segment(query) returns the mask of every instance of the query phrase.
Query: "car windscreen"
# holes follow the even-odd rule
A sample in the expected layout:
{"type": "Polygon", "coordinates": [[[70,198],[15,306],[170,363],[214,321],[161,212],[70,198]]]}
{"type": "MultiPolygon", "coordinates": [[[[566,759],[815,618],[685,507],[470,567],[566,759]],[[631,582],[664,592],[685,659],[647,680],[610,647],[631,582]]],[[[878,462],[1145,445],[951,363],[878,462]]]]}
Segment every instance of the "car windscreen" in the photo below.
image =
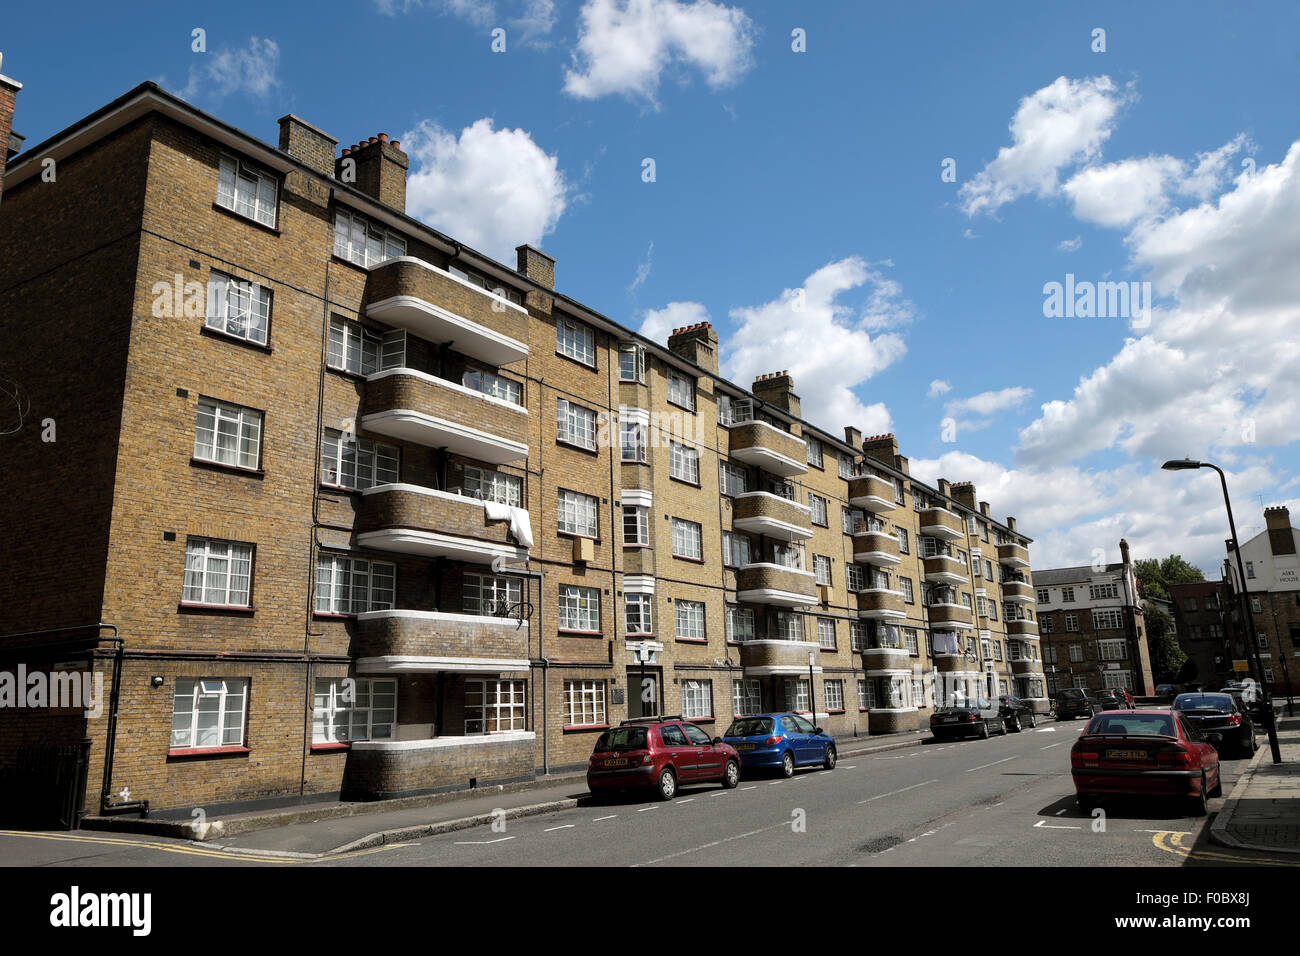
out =
{"type": "Polygon", "coordinates": [[[1095,717],[1084,733],[1092,735],[1161,736],[1176,736],[1173,715],[1159,714],[1138,714],[1112,713],[1095,717]]]}
{"type": "Polygon", "coordinates": [[[604,732],[597,741],[594,752],[621,751],[646,749],[647,744],[646,727],[619,727],[604,732]]]}
{"type": "Polygon", "coordinates": [[[1081,699],[1085,697],[1085,692],[1081,689],[1067,689],[1057,692],[1058,699],[1081,699]]]}
{"type": "Polygon", "coordinates": [[[1233,707],[1232,696],[1224,694],[1215,694],[1213,695],[1191,695],[1179,697],[1175,702],[1175,709],[1187,712],[1208,711],[1231,711],[1233,707]]]}
{"type": "Polygon", "coordinates": [[[741,737],[767,735],[772,734],[774,724],[772,718],[739,718],[734,721],[723,736],[728,737],[741,737]]]}

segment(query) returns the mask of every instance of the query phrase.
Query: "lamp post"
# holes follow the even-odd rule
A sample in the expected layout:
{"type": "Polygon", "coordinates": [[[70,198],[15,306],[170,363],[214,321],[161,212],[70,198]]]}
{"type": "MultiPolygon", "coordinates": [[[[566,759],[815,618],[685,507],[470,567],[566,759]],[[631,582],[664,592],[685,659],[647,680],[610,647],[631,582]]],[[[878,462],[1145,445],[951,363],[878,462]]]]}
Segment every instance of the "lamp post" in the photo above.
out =
{"type": "MultiPolygon", "coordinates": [[[[1245,572],[1233,516],[1224,471],[1212,463],[1184,459],[1166,461],[1161,468],[1165,470],[1192,470],[1204,467],[1211,468],[1219,474],[1229,522],[1232,543],[1238,567],[1243,616],[1243,629],[1253,630],[1245,572]]],[[[1271,696],[1267,685],[1263,680],[1263,669],[1257,641],[1252,634],[1248,632],[1247,637],[1251,650],[1255,671],[1263,694],[1267,717],[1267,730],[1273,762],[1277,764],[1281,762],[1281,757],[1271,696]]]]}

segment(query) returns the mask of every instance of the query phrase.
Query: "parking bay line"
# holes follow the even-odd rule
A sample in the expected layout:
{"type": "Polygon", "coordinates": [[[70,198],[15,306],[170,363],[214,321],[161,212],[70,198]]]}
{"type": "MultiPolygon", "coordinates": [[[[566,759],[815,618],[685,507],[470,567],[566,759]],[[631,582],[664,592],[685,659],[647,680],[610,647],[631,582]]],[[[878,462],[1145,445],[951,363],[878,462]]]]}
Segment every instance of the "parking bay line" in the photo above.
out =
{"type": "Polygon", "coordinates": [[[1046,824],[1045,821],[1039,820],[1034,826],[1034,828],[1068,829],[1082,829],[1082,826],[1058,826],[1046,824]]]}
{"type": "Polygon", "coordinates": [[[514,836],[507,836],[492,840],[476,841],[456,841],[454,845],[488,845],[503,842],[514,839],[514,836]]]}
{"type": "Polygon", "coordinates": [[[938,779],[930,780],[893,791],[855,802],[861,804],[906,792],[933,783],[938,782],[938,779]]]}
{"type": "Polygon", "coordinates": [[[596,818],[591,822],[598,822],[615,818],[619,815],[616,814],[596,818]]]}
{"type": "Polygon", "coordinates": [[[1012,755],[1012,756],[998,760],[991,763],[968,769],[964,772],[972,772],[990,767],[1013,759],[1017,759],[1019,755],[1012,755]]]}
{"type": "Polygon", "coordinates": [[[567,824],[545,829],[544,832],[553,832],[559,830],[565,829],[574,828],[575,824],[567,824]]]}
{"type": "Polygon", "coordinates": [[[1059,742],[1049,745],[1040,748],[1040,750],[1044,750],[1059,746],[1067,741],[1059,741],[1059,742]]]}
{"type": "Polygon", "coordinates": [[[639,864],[634,864],[634,867],[646,866],[693,853],[729,842],[779,828],[790,827],[790,822],[782,821],[770,826],[728,837],[675,853],[639,864]]]}

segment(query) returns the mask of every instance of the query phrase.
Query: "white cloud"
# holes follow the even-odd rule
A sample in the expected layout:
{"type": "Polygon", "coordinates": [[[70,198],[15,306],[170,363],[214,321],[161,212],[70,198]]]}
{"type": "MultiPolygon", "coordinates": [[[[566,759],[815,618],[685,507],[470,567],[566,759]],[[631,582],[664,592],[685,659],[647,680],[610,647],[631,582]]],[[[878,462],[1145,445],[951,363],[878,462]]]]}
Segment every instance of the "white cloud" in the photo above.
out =
{"type": "Polygon", "coordinates": [[[1108,76],[1072,80],[1062,75],[1049,85],[1022,99],[1009,127],[1014,144],[1000,149],[997,156],[959,190],[963,211],[970,217],[982,212],[993,213],[1003,205],[1025,195],[1050,196],[1058,189],[1058,174],[1064,168],[1095,159],[1112,132],[1120,108],[1130,99],[1129,93],[1120,91],[1108,76]]]}
{"type": "Polygon", "coordinates": [[[1083,242],[1081,236],[1077,236],[1072,239],[1066,240],[1062,240],[1057,247],[1058,251],[1069,252],[1077,251],[1082,246],[1083,242]]]}
{"type": "Polygon", "coordinates": [[[952,387],[948,382],[936,379],[931,381],[927,395],[928,398],[936,398],[951,391],[952,387]]]}
{"type": "Polygon", "coordinates": [[[635,276],[633,280],[627,288],[629,294],[634,293],[648,278],[652,269],[654,245],[653,239],[649,244],[645,258],[637,267],[635,276]]]}
{"type": "Polygon", "coordinates": [[[1027,398],[1033,394],[1033,390],[1026,387],[1010,387],[999,390],[983,392],[969,398],[950,400],[944,405],[950,415],[969,413],[987,416],[1022,405],[1027,398]]]}
{"type": "Polygon", "coordinates": [[[540,247],[543,237],[553,231],[566,206],[569,187],[554,155],[549,155],[522,129],[494,129],[492,120],[483,117],[461,131],[458,136],[427,120],[401,137],[413,163],[408,177],[407,212],[502,261],[510,262],[515,247],[524,242],[540,247]]]}
{"type": "Polygon", "coordinates": [[[278,69],[280,53],[278,45],[273,39],[251,36],[243,49],[221,48],[205,54],[197,55],[197,62],[190,67],[187,86],[179,93],[183,98],[190,99],[201,96],[219,100],[231,94],[242,93],[256,99],[265,99],[282,84],[276,75],[278,69]]]}
{"type": "Polygon", "coordinates": [[[588,100],[615,93],[654,104],[663,72],[676,68],[680,77],[692,69],[703,73],[706,83],[715,90],[734,84],[752,65],[755,25],[742,10],[703,0],[687,3],[676,0],[587,0],[579,15],[579,34],[570,69],[566,69],[564,90],[572,96],[588,100]]]}
{"type": "Polygon", "coordinates": [[[669,302],[663,309],[645,311],[639,332],[644,336],[656,342],[666,344],[673,329],[712,321],[705,306],[701,303],[685,301],[669,302]]]}
{"type": "Polygon", "coordinates": [[[512,42],[531,47],[546,48],[551,44],[548,38],[554,27],[556,19],[554,0],[504,0],[500,9],[496,3],[485,0],[375,0],[376,9],[384,15],[395,16],[421,9],[430,9],[439,14],[460,19],[476,29],[485,31],[499,27],[506,28],[507,50],[512,42]]]}

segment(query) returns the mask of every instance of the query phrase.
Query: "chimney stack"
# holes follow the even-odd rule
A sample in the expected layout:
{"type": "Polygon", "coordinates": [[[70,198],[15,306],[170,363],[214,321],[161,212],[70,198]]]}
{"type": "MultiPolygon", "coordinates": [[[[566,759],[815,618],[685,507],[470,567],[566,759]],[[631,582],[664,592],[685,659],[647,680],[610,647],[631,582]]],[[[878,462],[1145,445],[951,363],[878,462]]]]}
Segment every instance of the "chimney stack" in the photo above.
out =
{"type": "Polygon", "coordinates": [[[950,493],[954,500],[972,512],[978,511],[975,488],[972,482],[962,482],[951,485],[950,493]]]}
{"type": "Polygon", "coordinates": [[[1011,516],[1007,516],[1004,523],[1011,532],[1016,532],[1016,519],[1011,516]]]}
{"type": "Polygon", "coordinates": [[[793,390],[793,380],[787,369],[782,371],[764,374],[755,379],[751,389],[758,398],[780,409],[797,418],[802,418],[800,397],[793,390]]]}
{"type": "Polygon", "coordinates": [[[717,350],[719,338],[709,322],[701,322],[691,325],[673,329],[667,341],[667,345],[670,351],[712,373],[717,374],[717,350]]]}
{"type": "Polygon", "coordinates": [[[989,518],[991,514],[989,503],[985,501],[979,501],[979,512],[984,517],[989,518]]]}
{"type": "Polygon", "coordinates": [[[1121,538],[1119,543],[1121,555],[1121,563],[1126,567],[1131,564],[1129,544],[1125,539],[1121,538]]]}
{"type": "Polygon", "coordinates": [[[355,161],[355,182],[351,184],[360,191],[400,213],[405,214],[407,177],[409,158],[400,148],[399,141],[390,141],[386,133],[381,133],[344,150],[343,155],[332,165],[335,177],[345,182],[343,175],[345,159],[355,161]]]}
{"type": "Polygon", "coordinates": [[[943,478],[939,478],[937,484],[940,494],[948,498],[951,498],[951,486],[949,481],[943,478]]]}
{"type": "Polygon", "coordinates": [[[542,285],[549,290],[554,291],[555,259],[527,243],[516,247],[517,259],[517,272],[522,275],[542,285]]]}
{"type": "MultiPolygon", "coordinates": [[[[20,151],[23,138],[12,131],[12,127],[16,96],[22,84],[0,73],[0,145],[4,150],[3,161],[0,161],[0,199],[3,195],[3,180],[4,168],[8,159],[20,151]]],[[[0,52],[0,68],[3,64],[3,54],[0,52]]]]}
{"type": "Polygon", "coordinates": [[[278,148],[326,176],[335,176],[335,150],[338,143],[336,139],[293,114],[287,114],[279,119],[279,137],[278,148]]]}
{"type": "Polygon", "coordinates": [[[892,467],[898,467],[898,441],[892,432],[880,435],[871,436],[862,441],[861,437],[855,445],[862,448],[865,455],[892,467]]]}
{"type": "Polygon", "coordinates": [[[1271,550],[1274,555],[1292,555],[1296,554],[1295,536],[1290,523],[1288,507],[1283,506],[1265,508],[1266,525],[1269,537],[1271,550]]]}

